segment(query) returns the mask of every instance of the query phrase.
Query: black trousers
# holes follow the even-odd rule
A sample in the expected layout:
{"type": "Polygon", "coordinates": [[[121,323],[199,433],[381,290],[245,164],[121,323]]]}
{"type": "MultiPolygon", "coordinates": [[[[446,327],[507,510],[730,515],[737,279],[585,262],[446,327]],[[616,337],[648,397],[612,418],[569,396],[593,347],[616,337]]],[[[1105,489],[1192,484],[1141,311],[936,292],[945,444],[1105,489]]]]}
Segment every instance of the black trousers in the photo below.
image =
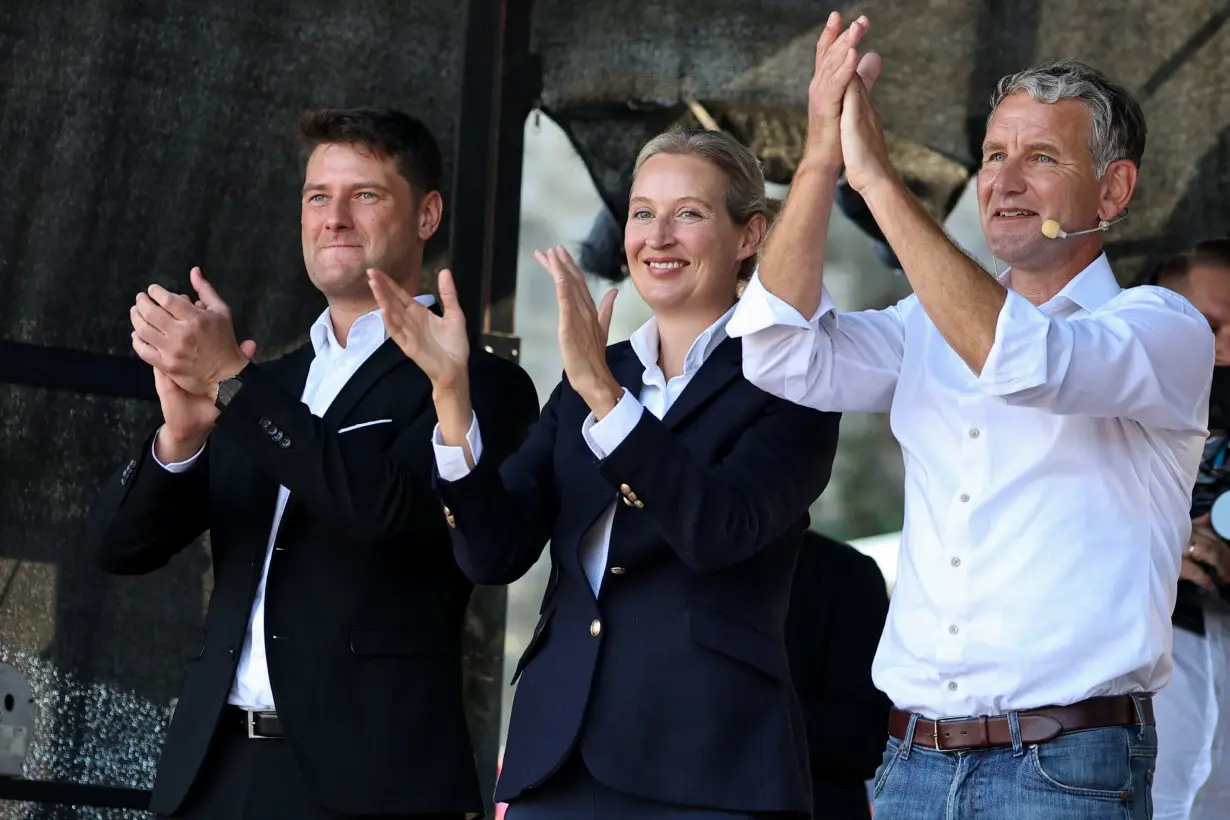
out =
{"type": "MultiPolygon", "coordinates": [[[[224,721],[217,731],[201,773],[180,810],[174,817],[195,820],[350,820],[356,816],[339,814],[313,801],[307,794],[302,776],[289,745],[282,739],[250,739],[238,725],[232,727],[224,721]]],[[[408,815],[380,815],[381,820],[462,820],[462,813],[431,813],[408,815]]]]}
{"type": "Polygon", "coordinates": [[[668,804],[611,789],[599,782],[590,774],[579,753],[574,751],[564,765],[541,786],[523,794],[508,804],[504,820],[794,820],[805,816],[797,813],[735,811],[668,804]]]}

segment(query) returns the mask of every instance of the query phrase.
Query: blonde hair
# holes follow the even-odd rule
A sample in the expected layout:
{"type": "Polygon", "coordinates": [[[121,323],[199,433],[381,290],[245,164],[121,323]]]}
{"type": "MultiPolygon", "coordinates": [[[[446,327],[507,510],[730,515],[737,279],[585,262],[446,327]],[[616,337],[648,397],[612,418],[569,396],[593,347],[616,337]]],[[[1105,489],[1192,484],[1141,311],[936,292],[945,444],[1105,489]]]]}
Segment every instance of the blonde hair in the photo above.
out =
{"type": "MultiPolygon", "coordinates": [[[[750,150],[727,132],[696,129],[674,129],[654,137],[640,151],[633,170],[634,180],[649,159],[660,154],[695,156],[711,163],[722,171],[727,179],[725,205],[731,220],[740,227],[745,226],[757,214],[762,215],[770,226],[780,207],[780,202],[767,198],[763,170],[760,162],[750,150]]],[[[738,274],[739,283],[744,283],[751,279],[758,262],[759,250],[742,262],[738,274]]]]}

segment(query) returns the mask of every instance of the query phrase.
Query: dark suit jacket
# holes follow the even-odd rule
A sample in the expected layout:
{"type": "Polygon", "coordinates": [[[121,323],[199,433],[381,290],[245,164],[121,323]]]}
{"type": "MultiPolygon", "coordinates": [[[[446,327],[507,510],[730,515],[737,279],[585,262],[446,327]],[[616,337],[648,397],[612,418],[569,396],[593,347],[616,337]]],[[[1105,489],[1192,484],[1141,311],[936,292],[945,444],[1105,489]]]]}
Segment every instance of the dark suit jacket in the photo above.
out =
{"type": "MultiPolygon", "coordinates": [[[[839,418],[772,397],[742,378],[740,340],[721,343],[661,421],[648,412],[616,450],[600,461],[583,440],[581,429],[589,409],[565,381],[556,389],[524,446],[501,467],[485,457],[462,481],[438,483],[455,520],[454,545],[460,567],[478,584],[504,584],[522,576],[551,542],[552,569],[536,630],[513,679],[519,678],[496,800],[508,801],[548,778],[577,745],[592,775],[611,788],[662,801],[730,809],[811,812],[811,797],[802,716],[792,686],[782,637],[791,581],[809,505],[826,486],[836,445],[839,418]],[[584,535],[609,506],[619,500],[601,596],[596,601],[579,561],[578,547],[584,535]]],[[[644,369],[627,342],[611,346],[606,357],[619,382],[639,395],[644,369]]]]}
{"type": "MultiPolygon", "coordinates": [[[[200,642],[193,649],[181,697],[167,735],[150,807],[157,813],[175,813],[196,778],[232,685],[264,561],[279,484],[291,491],[271,560],[266,588],[265,623],[269,674],[281,723],[312,795],[320,803],[347,814],[482,810],[462,699],[461,642],[463,615],[473,587],[455,565],[443,515],[431,484],[434,413],[429,379],[388,340],[352,377],[321,419],[299,400],[314,353],[310,344],[277,361],[244,369],[242,389],[222,414],[199,462],[184,474],[171,474],[154,463],[147,438],[105,487],[96,505],[90,531],[104,571],[121,574],[142,574],[160,568],[204,531],[210,530],[214,585],[200,642]],[[384,419],[391,421],[339,433],[348,426],[384,419]]],[[[479,351],[471,364],[473,400],[494,463],[515,449],[538,414],[536,393],[528,376],[515,365],[479,351]]]]}
{"type": "Polygon", "coordinates": [[[848,545],[810,531],[803,536],[786,625],[786,645],[793,679],[805,717],[817,820],[852,820],[871,817],[865,781],[873,776],[883,757],[891,702],[871,681],[871,665],[885,624],[889,602],[884,578],[874,560],[848,545]]]}

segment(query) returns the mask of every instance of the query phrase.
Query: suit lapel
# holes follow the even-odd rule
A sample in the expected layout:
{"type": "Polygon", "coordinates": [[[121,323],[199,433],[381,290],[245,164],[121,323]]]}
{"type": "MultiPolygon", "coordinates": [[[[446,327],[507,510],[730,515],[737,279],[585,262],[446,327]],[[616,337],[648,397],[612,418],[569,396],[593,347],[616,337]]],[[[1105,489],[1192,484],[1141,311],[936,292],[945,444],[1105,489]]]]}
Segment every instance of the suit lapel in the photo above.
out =
{"type": "MultiPolygon", "coordinates": [[[[411,364],[394,340],[388,339],[372,354],[347,382],[329,407],[323,417],[326,422],[338,424],[371,389],[378,382],[395,367],[404,364],[411,364]]],[[[416,367],[411,367],[415,375],[416,386],[424,390],[429,388],[429,383],[425,375],[416,367]]],[[[418,397],[414,394],[408,394],[406,398],[407,403],[414,403],[418,397]]]]}
{"type": "Polygon", "coordinates": [[[727,338],[712,353],[673,404],[663,420],[668,428],[674,430],[693,413],[704,406],[710,399],[732,381],[742,375],[742,350],[741,339],[727,338]]]}

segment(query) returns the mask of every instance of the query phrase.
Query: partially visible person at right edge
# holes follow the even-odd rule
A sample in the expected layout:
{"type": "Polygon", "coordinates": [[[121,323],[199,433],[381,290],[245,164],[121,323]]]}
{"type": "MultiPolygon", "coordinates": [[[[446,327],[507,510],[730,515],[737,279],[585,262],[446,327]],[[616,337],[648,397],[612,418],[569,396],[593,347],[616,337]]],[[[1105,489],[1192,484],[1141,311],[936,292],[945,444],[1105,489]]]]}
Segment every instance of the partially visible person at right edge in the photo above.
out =
{"type": "Polygon", "coordinates": [[[873,681],[892,699],[888,746],[873,789],[875,820],[993,817],[1020,820],[1148,818],[1157,739],[1151,697],[1170,678],[1173,609],[1181,557],[1192,527],[1187,511],[1205,438],[1214,348],[1208,322],[1184,299],[1160,287],[1120,288],[1101,246],[1104,231],[1132,198],[1145,145],[1144,115],[1131,93],[1075,60],[1041,65],[1001,79],[992,105],[977,182],[981,224],[989,249],[1010,268],[993,277],[952,243],[906,188],[892,166],[866,81],[879,74],[879,58],[856,51],[868,23],[860,17],[844,32],[835,13],[818,43],[805,152],[784,208],[728,331],[744,341],[744,370],[750,381],[772,393],[818,410],[889,413],[905,461],[905,507],[898,576],[873,670],[873,681]],[[821,284],[827,232],[836,184],[844,166],[847,183],[862,196],[913,287],[913,295],[885,309],[838,314],[821,284]],[[1064,233],[1042,231],[1053,220],[1064,233]]]}
{"type": "Polygon", "coordinates": [[[1226,820],[1230,815],[1230,545],[1214,530],[1209,509],[1218,496],[1230,490],[1230,438],[1227,434],[1230,409],[1230,238],[1209,241],[1164,263],[1155,274],[1154,283],[1183,295],[1210,322],[1216,342],[1209,417],[1210,436],[1206,444],[1192,503],[1193,530],[1180,569],[1177,604],[1174,611],[1173,672],[1171,680],[1155,697],[1158,732],[1157,768],[1153,784],[1154,820],[1226,820]]]}

